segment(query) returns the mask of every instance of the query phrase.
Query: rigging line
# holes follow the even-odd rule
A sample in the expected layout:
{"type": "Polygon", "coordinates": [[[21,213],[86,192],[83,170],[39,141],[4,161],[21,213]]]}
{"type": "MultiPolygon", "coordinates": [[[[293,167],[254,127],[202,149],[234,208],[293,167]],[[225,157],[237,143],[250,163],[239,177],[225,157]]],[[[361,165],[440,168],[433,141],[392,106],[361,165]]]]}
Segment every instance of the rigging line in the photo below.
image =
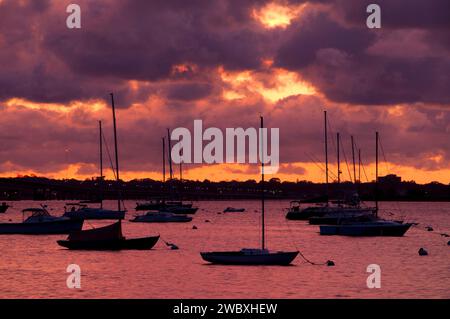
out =
{"type": "MultiPolygon", "coordinates": [[[[312,154],[308,153],[305,152],[306,155],[309,156],[310,160],[312,160],[316,165],[320,167],[320,169],[324,172],[326,172],[326,167],[325,169],[324,165],[320,162],[321,161],[312,154]]],[[[337,178],[337,175],[331,171],[329,169],[329,175],[334,178],[337,178]]]]}
{"type": "Polygon", "coordinates": [[[111,169],[113,172],[114,177],[115,179],[117,178],[116,174],[112,160],[112,159],[108,145],[108,144],[105,137],[103,133],[102,134],[102,135],[107,152],[111,167],[111,169]]]}
{"type": "MultiPolygon", "coordinates": [[[[323,164],[319,163],[321,162],[319,161],[312,156],[313,155],[306,152],[305,151],[305,155],[313,162],[311,163],[315,164],[322,172],[326,172],[326,170],[323,165],[323,164]]],[[[329,171],[329,176],[330,174],[332,178],[337,178],[337,177],[333,172],[329,171]]]]}
{"type": "Polygon", "coordinates": [[[367,174],[366,173],[364,164],[362,158],[361,160],[361,165],[363,172],[363,173],[365,177],[367,182],[369,182],[369,179],[367,174]]]}
{"type": "MultiPolygon", "coordinates": [[[[102,137],[106,148],[109,160],[111,166],[111,170],[113,171],[114,178],[117,179],[116,171],[115,171],[110,152],[107,141],[103,133],[102,132],[102,137]]],[[[121,202],[123,207],[125,211],[126,209],[125,203],[123,199],[120,199],[121,202]]]]}
{"type": "Polygon", "coordinates": [[[347,171],[349,175],[349,180],[352,181],[352,178],[349,165],[348,164],[347,158],[344,145],[342,142],[342,138],[340,142],[341,146],[342,152],[344,156],[345,164],[346,162],[347,171]]]}

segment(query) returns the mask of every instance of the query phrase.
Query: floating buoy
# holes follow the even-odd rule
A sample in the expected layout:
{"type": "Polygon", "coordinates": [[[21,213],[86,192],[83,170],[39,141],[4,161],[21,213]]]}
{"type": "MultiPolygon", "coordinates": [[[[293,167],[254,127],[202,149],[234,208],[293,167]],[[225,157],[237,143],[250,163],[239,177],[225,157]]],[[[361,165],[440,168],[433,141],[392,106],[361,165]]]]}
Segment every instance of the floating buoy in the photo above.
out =
{"type": "Polygon", "coordinates": [[[211,221],[207,219],[206,218],[205,223],[209,223],[211,221]]]}
{"type": "Polygon", "coordinates": [[[170,249],[173,250],[177,250],[180,248],[178,246],[174,244],[170,244],[170,249]]]}
{"type": "Polygon", "coordinates": [[[450,241],[448,241],[447,244],[448,245],[450,246],[450,241]]]}
{"type": "Polygon", "coordinates": [[[420,248],[418,252],[420,256],[424,256],[428,255],[428,253],[424,248],[420,248]]]}
{"type": "Polygon", "coordinates": [[[198,229],[197,226],[193,225],[192,229],[198,229]]]}
{"type": "Polygon", "coordinates": [[[328,260],[326,263],[327,266],[335,266],[335,264],[332,260],[328,260]]]}
{"type": "Polygon", "coordinates": [[[219,214],[223,214],[220,212],[216,213],[219,214]]]}
{"type": "Polygon", "coordinates": [[[433,228],[431,226],[427,226],[426,229],[428,231],[433,231],[433,228]]]}

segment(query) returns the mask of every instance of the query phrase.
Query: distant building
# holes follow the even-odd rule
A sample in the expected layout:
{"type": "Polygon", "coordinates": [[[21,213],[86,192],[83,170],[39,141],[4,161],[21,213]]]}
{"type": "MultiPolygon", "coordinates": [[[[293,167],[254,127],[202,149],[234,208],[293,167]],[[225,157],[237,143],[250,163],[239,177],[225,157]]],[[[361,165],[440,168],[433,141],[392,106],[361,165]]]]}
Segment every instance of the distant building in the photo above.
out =
{"type": "Polygon", "coordinates": [[[379,177],[378,179],[379,183],[390,184],[397,184],[401,183],[401,177],[394,174],[390,174],[388,175],[379,177]]]}

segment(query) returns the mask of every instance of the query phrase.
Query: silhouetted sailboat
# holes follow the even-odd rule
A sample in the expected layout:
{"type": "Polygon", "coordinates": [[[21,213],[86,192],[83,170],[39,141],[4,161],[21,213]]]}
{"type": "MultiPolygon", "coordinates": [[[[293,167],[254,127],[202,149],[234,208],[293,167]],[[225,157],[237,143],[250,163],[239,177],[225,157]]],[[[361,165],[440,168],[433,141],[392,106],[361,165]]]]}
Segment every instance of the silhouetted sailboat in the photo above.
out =
{"type": "Polygon", "coordinates": [[[376,172],[375,185],[376,187],[375,192],[376,214],[373,218],[366,221],[362,220],[345,220],[336,225],[324,225],[320,226],[320,234],[325,235],[359,236],[403,236],[413,224],[409,223],[405,223],[396,221],[383,220],[378,218],[378,149],[379,135],[376,131],[376,172]]]}
{"type": "MultiPolygon", "coordinates": [[[[329,188],[328,149],[328,134],[327,111],[324,111],[324,134],[325,156],[325,202],[314,206],[310,206],[303,208],[300,201],[293,201],[289,210],[286,215],[286,219],[293,220],[308,220],[312,219],[311,224],[335,223],[342,218],[363,217],[369,218],[375,215],[375,208],[369,207],[362,207],[357,193],[351,200],[333,202],[329,200],[329,188]]],[[[338,185],[340,182],[340,150],[339,152],[340,140],[339,133],[337,133],[337,149],[338,185]]],[[[354,180],[356,185],[356,174],[354,148],[353,135],[352,138],[352,144],[353,166],[354,180]]]]}
{"type": "MultiPolygon", "coordinates": [[[[56,241],[59,245],[70,249],[81,250],[111,250],[134,249],[140,250],[145,249],[151,249],[156,244],[160,236],[144,237],[143,238],[127,239],[122,235],[121,220],[117,221],[119,222],[104,227],[76,232],[70,234],[67,240],[56,241]]],[[[120,183],[117,139],[116,121],[114,99],[112,92],[111,94],[111,98],[113,117],[114,139],[115,149],[116,175],[116,179],[118,188],[120,183]]],[[[119,190],[117,203],[118,207],[117,211],[121,211],[121,205],[120,192],[119,190]]]]}
{"type": "MultiPolygon", "coordinates": [[[[103,209],[103,200],[101,199],[99,200],[100,206],[99,208],[92,207],[88,207],[86,203],[70,203],[66,204],[65,211],[63,216],[72,218],[88,220],[99,220],[112,219],[110,220],[124,219],[126,211],[124,210],[119,210],[103,209]]],[[[103,178],[103,146],[102,140],[103,136],[102,129],[102,123],[103,122],[99,121],[99,162],[100,170],[99,187],[101,192],[103,178]]]]}
{"type": "MultiPolygon", "coordinates": [[[[264,152],[263,147],[264,143],[263,138],[264,134],[261,133],[261,145],[260,149],[261,159],[261,192],[262,214],[262,235],[261,248],[245,248],[238,251],[206,252],[201,252],[201,257],[206,261],[214,264],[233,265],[288,265],[295,259],[299,252],[295,251],[286,252],[282,251],[270,251],[266,248],[265,241],[265,216],[264,181],[264,157],[263,159],[264,152]]],[[[261,117],[261,132],[263,131],[263,117],[261,117]]]]}

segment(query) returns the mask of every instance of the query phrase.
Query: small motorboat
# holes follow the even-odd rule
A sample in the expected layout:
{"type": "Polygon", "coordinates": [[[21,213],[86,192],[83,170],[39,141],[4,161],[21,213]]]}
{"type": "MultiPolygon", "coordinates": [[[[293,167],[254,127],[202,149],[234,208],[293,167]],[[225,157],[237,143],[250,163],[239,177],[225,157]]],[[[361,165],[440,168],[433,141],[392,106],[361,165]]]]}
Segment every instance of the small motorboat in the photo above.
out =
{"type": "Polygon", "coordinates": [[[244,212],[245,210],[245,208],[238,208],[228,207],[222,212],[226,213],[231,212],[244,212]]]}
{"type": "Polygon", "coordinates": [[[136,222],[155,223],[159,223],[180,222],[188,222],[192,221],[192,217],[185,215],[179,214],[175,214],[170,212],[158,211],[150,211],[143,215],[139,215],[134,217],[136,218],[130,220],[130,222],[136,222]]]}
{"type": "Polygon", "coordinates": [[[61,246],[73,250],[150,250],[158,242],[159,236],[146,237],[130,239],[125,238],[122,234],[121,221],[116,222],[116,223],[100,228],[79,231],[70,233],[67,240],[58,240],[57,243],[61,246]]]}
{"type": "Polygon", "coordinates": [[[320,235],[330,235],[353,236],[391,236],[400,237],[404,235],[412,225],[411,223],[401,223],[396,221],[376,220],[375,221],[363,222],[354,222],[344,223],[337,225],[320,225],[320,235]]]}
{"type": "Polygon", "coordinates": [[[5,213],[10,206],[11,205],[7,205],[4,201],[0,206],[0,213],[5,213]]]}
{"type": "Polygon", "coordinates": [[[22,223],[0,223],[0,234],[13,234],[36,235],[63,234],[69,234],[70,232],[82,230],[83,220],[75,220],[65,217],[57,217],[50,215],[44,205],[42,208],[28,208],[23,210],[23,219],[22,223]],[[29,217],[25,218],[26,213],[32,213],[29,217]]]}
{"type": "Polygon", "coordinates": [[[76,219],[91,220],[113,220],[124,219],[126,211],[122,210],[121,211],[104,209],[102,208],[93,208],[89,207],[85,204],[79,203],[67,203],[65,208],[65,212],[63,216],[76,219]],[[67,206],[71,208],[69,210],[67,206]]]}
{"type": "Polygon", "coordinates": [[[214,264],[231,265],[288,265],[295,259],[299,252],[297,251],[290,252],[274,251],[270,251],[266,249],[245,249],[245,248],[238,251],[212,252],[202,252],[201,255],[204,260],[214,264]]]}

